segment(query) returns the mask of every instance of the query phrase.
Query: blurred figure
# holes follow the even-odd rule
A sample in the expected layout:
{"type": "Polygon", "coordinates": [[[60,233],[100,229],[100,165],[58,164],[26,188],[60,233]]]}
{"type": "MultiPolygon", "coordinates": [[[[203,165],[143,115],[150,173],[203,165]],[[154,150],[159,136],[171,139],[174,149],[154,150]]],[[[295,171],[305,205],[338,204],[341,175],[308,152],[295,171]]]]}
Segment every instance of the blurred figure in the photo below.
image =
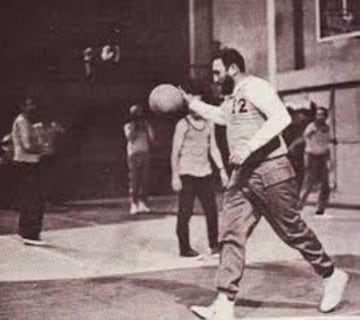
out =
{"type": "Polygon", "coordinates": [[[118,63],[120,60],[120,49],[119,45],[115,44],[117,45],[106,45],[102,47],[101,55],[101,59],[104,61],[110,61],[114,63],[118,63]]]}
{"type": "Polygon", "coordinates": [[[130,215],[133,215],[142,212],[150,212],[151,210],[148,206],[147,202],[148,194],[150,159],[150,147],[154,139],[154,134],[153,129],[146,117],[142,105],[133,105],[130,109],[130,121],[124,125],[124,131],[127,142],[127,151],[129,171],[129,180],[130,188],[129,192],[131,199],[130,215]]]}
{"type": "Polygon", "coordinates": [[[33,125],[37,134],[38,144],[42,146],[43,155],[41,161],[43,173],[44,192],[45,200],[52,210],[61,211],[67,210],[66,206],[63,203],[63,199],[61,187],[62,174],[64,173],[63,166],[64,166],[63,161],[58,153],[58,148],[60,140],[65,133],[65,129],[60,125],[54,121],[46,121],[42,122],[38,122],[33,125]]]}
{"type": "Polygon", "coordinates": [[[88,80],[92,82],[95,81],[95,65],[94,67],[95,60],[94,51],[92,47],[87,47],[83,52],[83,59],[85,70],[85,75],[88,80]]]}
{"type": "Polygon", "coordinates": [[[305,148],[304,163],[305,161],[305,178],[298,206],[300,210],[303,206],[308,196],[317,184],[320,186],[316,214],[319,215],[323,215],[327,206],[330,193],[329,178],[330,156],[330,128],[326,121],[328,117],[328,110],[323,107],[318,107],[316,110],[315,119],[313,122],[309,123],[304,132],[305,148]]]}
{"type": "Polygon", "coordinates": [[[45,243],[40,239],[44,210],[44,202],[42,184],[42,177],[40,163],[40,159],[43,152],[43,148],[38,142],[37,135],[32,123],[34,119],[33,115],[37,108],[37,106],[31,98],[26,98],[24,102],[21,106],[21,112],[16,118],[13,124],[11,133],[14,151],[13,159],[18,179],[19,217],[19,228],[18,232],[22,239],[24,244],[31,245],[42,245],[45,243]]]}
{"type": "Polygon", "coordinates": [[[228,177],[221,156],[220,152],[216,143],[214,125],[194,112],[190,112],[187,116],[179,121],[176,126],[173,141],[171,158],[172,178],[172,187],[174,191],[179,192],[179,210],[177,218],[177,232],[180,252],[180,256],[187,257],[194,257],[200,254],[191,248],[189,236],[189,225],[190,219],[193,213],[194,201],[197,196],[204,211],[206,218],[209,245],[211,254],[219,254],[218,233],[218,215],[214,188],[212,178],[212,172],[210,156],[220,171],[220,176],[224,187],[228,183],[228,177]]]}

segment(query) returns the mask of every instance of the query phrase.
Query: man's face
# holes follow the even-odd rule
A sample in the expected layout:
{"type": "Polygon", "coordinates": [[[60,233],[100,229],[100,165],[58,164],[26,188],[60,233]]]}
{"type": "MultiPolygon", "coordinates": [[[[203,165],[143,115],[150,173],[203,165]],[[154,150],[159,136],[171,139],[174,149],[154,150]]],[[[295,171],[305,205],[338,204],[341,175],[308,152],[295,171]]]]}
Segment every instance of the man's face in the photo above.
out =
{"type": "Polygon", "coordinates": [[[315,120],[319,123],[325,123],[327,118],[327,115],[325,111],[321,109],[317,109],[315,117],[315,120]]]}
{"type": "Polygon", "coordinates": [[[229,71],[225,66],[220,58],[214,60],[212,66],[213,82],[217,85],[221,87],[221,92],[226,95],[231,93],[233,89],[234,84],[234,80],[233,79],[229,73],[229,71]]]}
{"type": "Polygon", "coordinates": [[[226,67],[225,66],[220,58],[213,60],[212,66],[213,82],[220,85],[224,82],[227,76],[228,76],[226,67]]]}

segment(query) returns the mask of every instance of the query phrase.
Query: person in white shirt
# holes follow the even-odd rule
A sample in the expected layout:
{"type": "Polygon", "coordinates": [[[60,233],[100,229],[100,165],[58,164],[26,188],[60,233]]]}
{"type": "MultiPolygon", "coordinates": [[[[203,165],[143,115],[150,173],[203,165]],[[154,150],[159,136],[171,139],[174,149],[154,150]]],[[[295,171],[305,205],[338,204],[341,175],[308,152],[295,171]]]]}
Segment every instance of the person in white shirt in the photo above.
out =
{"type": "Polygon", "coordinates": [[[200,117],[195,112],[191,112],[177,123],[173,137],[172,151],[171,156],[172,180],[172,187],[174,191],[179,192],[179,209],[177,219],[177,228],[176,228],[179,244],[180,256],[187,257],[192,257],[200,255],[190,246],[189,231],[189,222],[193,213],[194,201],[196,197],[199,199],[206,217],[209,247],[212,254],[218,254],[218,222],[217,207],[212,177],[211,157],[217,167],[220,171],[220,176],[224,187],[227,183],[228,179],[220,153],[216,143],[215,136],[214,125],[200,117]]]}
{"type": "Polygon", "coordinates": [[[303,135],[305,142],[305,153],[304,157],[305,169],[305,177],[298,206],[300,210],[304,205],[308,196],[316,184],[320,185],[317,207],[315,214],[319,215],[323,215],[329,200],[330,191],[329,180],[330,152],[330,144],[331,140],[330,133],[330,127],[326,122],[328,115],[328,110],[323,107],[317,107],[314,121],[308,124],[303,135]]]}
{"type": "Polygon", "coordinates": [[[150,212],[151,210],[147,204],[149,189],[150,154],[150,146],[154,139],[154,132],[152,127],[146,118],[142,105],[133,105],[130,109],[130,121],[124,125],[124,131],[127,142],[127,152],[129,172],[129,192],[131,199],[130,215],[134,215],[141,212],[150,212]]]}
{"type": "Polygon", "coordinates": [[[277,234],[285,243],[294,248],[310,263],[317,274],[324,278],[324,292],[320,307],[321,312],[331,312],[340,302],[349,276],[345,272],[334,267],[334,264],[311,229],[305,224],[296,208],[298,198],[297,185],[294,172],[287,157],[287,148],[281,136],[282,131],[289,125],[291,119],[284,105],[271,85],[266,81],[246,73],[244,59],[239,52],[233,49],[225,49],[212,61],[213,81],[222,84],[229,76],[234,82],[233,93],[219,109],[196,99],[183,91],[183,96],[190,109],[204,118],[226,127],[230,155],[229,160],[235,168],[232,172],[228,186],[224,196],[223,210],[219,217],[220,262],[216,278],[217,296],[213,304],[208,307],[192,305],[191,310],[204,319],[234,319],[234,302],[243,275],[245,264],[245,249],[246,241],[262,216],[266,219],[277,234]]]}
{"type": "Polygon", "coordinates": [[[40,165],[40,161],[43,150],[41,145],[37,143],[37,136],[34,128],[32,125],[32,117],[37,107],[32,98],[26,98],[21,107],[21,112],[16,118],[13,123],[11,135],[14,149],[13,160],[17,172],[19,207],[19,228],[18,232],[22,239],[24,244],[31,245],[44,245],[45,243],[41,239],[40,234],[42,229],[42,225],[44,212],[44,198],[42,186],[42,169],[40,165]]]}

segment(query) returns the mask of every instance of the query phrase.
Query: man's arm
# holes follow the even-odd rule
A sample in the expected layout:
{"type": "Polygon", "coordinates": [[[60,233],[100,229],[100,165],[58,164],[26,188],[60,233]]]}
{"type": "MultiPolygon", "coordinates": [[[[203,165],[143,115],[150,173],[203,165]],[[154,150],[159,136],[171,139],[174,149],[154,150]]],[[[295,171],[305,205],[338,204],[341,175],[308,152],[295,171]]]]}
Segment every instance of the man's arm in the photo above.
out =
{"type": "Polygon", "coordinates": [[[195,112],[205,119],[215,123],[219,125],[226,125],[227,123],[227,117],[225,112],[220,108],[216,106],[205,103],[198,99],[182,91],[183,95],[184,98],[188,105],[189,109],[195,112]]]}
{"type": "Polygon", "coordinates": [[[180,191],[182,186],[181,187],[181,183],[179,171],[179,165],[180,153],[184,139],[186,130],[186,125],[181,119],[177,124],[175,128],[175,133],[174,131],[172,146],[171,159],[172,181],[172,187],[174,191],[180,191]]]}
{"type": "Polygon", "coordinates": [[[246,97],[265,115],[267,120],[260,130],[259,130],[247,144],[251,152],[253,152],[265,145],[282,132],[291,122],[291,118],[285,106],[282,102],[273,88],[265,81],[262,80],[246,89],[246,97]]]}
{"type": "Polygon", "coordinates": [[[315,134],[316,130],[315,126],[313,122],[312,122],[308,124],[305,129],[303,135],[304,139],[308,139],[309,138],[315,134]]]}

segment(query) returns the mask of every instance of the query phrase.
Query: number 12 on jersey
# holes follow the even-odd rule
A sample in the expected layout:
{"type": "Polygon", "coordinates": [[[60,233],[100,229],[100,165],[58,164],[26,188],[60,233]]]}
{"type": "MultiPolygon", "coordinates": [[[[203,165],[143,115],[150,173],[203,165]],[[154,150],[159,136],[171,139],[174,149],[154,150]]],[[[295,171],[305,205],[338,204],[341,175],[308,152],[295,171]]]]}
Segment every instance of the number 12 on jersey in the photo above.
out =
{"type": "Polygon", "coordinates": [[[249,112],[248,111],[248,109],[246,107],[246,100],[243,98],[239,98],[241,99],[234,99],[232,106],[232,114],[243,113],[249,112]]]}

